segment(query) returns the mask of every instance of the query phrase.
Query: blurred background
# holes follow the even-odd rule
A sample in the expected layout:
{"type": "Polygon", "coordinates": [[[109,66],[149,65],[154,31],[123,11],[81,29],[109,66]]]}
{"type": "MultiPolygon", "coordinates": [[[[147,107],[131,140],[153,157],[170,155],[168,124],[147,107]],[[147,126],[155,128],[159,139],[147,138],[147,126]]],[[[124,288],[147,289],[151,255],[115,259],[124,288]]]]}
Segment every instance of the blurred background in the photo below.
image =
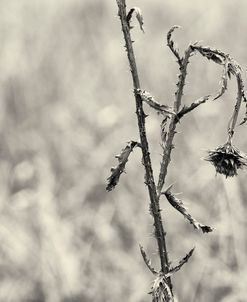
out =
{"type": "MultiPolygon", "coordinates": [[[[130,139],[138,140],[138,135],[131,79],[115,1],[85,0],[1,0],[0,41],[0,189],[0,302],[108,302],[119,301],[138,302],[151,301],[150,290],[153,278],[143,262],[139,249],[139,243],[143,244],[155,267],[159,267],[156,242],[153,236],[152,218],[149,214],[148,194],[144,182],[140,150],[133,152],[118,186],[108,194],[105,189],[111,166],[118,164],[115,157],[130,139]]],[[[166,186],[174,182],[174,189],[186,203],[191,213],[201,222],[215,228],[212,234],[199,233],[162,199],[163,214],[170,260],[176,263],[195,245],[196,249],[189,263],[173,276],[174,290],[179,302],[246,301],[247,260],[246,211],[246,171],[240,171],[238,178],[226,179],[220,175],[215,176],[215,169],[207,162],[202,160],[208,149],[213,149],[226,142],[227,124],[233,110],[236,94],[236,82],[232,80],[223,98],[203,105],[182,120],[175,138],[175,146],[166,186]]],[[[245,37],[247,2],[243,0],[194,1],[170,0],[128,0],[129,7],[137,6],[141,8],[144,16],[145,35],[140,30],[136,21],[132,32],[142,88],[152,93],[162,103],[172,106],[178,70],[175,60],[166,45],[166,33],[175,23],[182,27],[173,34],[181,52],[193,41],[221,49],[236,59],[242,67],[244,80],[246,81],[247,57],[245,37]]],[[[184,98],[186,105],[200,96],[217,91],[221,73],[220,67],[202,57],[194,56],[189,66],[184,98]]],[[[160,117],[147,108],[147,129],[156,181],[161,158],[160,135],[160,117]]],[[[237,128],[233,144],[247,153],[246,125],[237,128]]]]}

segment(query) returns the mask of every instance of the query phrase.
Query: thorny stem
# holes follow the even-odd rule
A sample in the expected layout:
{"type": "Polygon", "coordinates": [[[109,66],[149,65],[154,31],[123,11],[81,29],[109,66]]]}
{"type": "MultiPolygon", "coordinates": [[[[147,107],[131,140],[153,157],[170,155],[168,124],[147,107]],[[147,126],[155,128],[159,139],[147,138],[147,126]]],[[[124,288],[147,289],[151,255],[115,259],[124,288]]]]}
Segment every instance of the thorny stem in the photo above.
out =
{"type": "Polygon", "coordinates": [[[240,73],[236,75],[237,83],[238,88],[237,101],[234,108],[234,111],[229,123],[228,134],[228,141],[231,142],[234,131],[236,124],[238,116],[238,115],[240,108],[243,95],[242,96],[243,87],[242,82],[241,75],[240,73]]]}
{"type": "MultiPolygon", "coordinates": [[[[142,98],[138,92],[140,88],[140,83],[138,75],[134,52],[133,49],[129,26],[128,25],[126,17],[126,7],[125,0],[117,0],[117,4],[119,9],[119,15],[126,45],[125,45],[129,62],[133,82],[136,105],[136,111],[138,122],[139,131],[141,144],[142,148],[143,158],[143,163],[145,168],[146,178],[146,184],[148,188],[150,200],[150,207],[151,213],[154,219],[155,236],[157,240],[160,259],[161,269],[164,274],[169,272],[169,263],[167,250],[166,246],[165,235],[161,217],[161,211],[158,198],[155,184],[150,156],[148,143],[146,134],[145,119],[146,116],[143,110],[142,98]]],[[[170,278],[168,280],[169,287],[172,289],[172,286],[170,278]]]]}
{"type": "MultiPolygon", "coordinates": [[[[167,139],[163,148],[163,153],[160,170],[158,185],[157,187],[158,197],[160,197],[161,192],[164,185],[168,166],[171,160],[171,152],[173,148],[173,140],[176,133],[176,125],[178,120],[176,115],[175,115],[171,117],[167,139]]],[[[180,108],[182,99],[184,86],[187,73],[187,68],[189,61],[189,59],[193,51],[193,50],[190,45],[189,47],[185,53],[184,59],[183,59],[179,69],[180,69],[179,79],[177,85],[177,90],[175,94],[174,109],[173,109],[175,113],[178,113],[180,108]]]]}

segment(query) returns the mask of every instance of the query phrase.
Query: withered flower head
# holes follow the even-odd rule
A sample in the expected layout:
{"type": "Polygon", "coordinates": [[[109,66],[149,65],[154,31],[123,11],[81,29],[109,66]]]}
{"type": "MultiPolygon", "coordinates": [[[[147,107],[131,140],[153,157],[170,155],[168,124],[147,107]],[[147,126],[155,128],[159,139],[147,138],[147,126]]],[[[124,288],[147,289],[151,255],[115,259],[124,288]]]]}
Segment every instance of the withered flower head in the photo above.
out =
{"type": "Polygon", "coordinates": [[[245,154],[241,152],[229,142],[228,142],[222,146],[220,146],[214,150],[209,151],[209,153],[208,157],[204,159],[212,163],[215,167],[217,173],[223,174],[227,177],[232,177],[237,175],[237,170],[242,167],[247,165],[247,158],[245,154]]]}

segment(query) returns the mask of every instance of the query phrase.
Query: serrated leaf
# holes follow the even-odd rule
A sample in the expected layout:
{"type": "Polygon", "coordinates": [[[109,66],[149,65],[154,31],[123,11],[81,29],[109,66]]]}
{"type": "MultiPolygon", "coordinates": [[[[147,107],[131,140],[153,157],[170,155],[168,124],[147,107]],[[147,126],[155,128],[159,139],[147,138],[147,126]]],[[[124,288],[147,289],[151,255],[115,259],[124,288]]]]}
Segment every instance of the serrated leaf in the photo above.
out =
{"type": "Polygon", "coordinates": [[[115,188],[115,187],[119,181],[119,179],[122,173],[123,173],[130,154],[136,146],[140,146],[140,144],[139,143],[134,141],[130,141],[124,149],[123,148],[120,154],[115,156],[118,160],[119,163],[118,164],[116,167],[112,167],[111,170],[111,174],[107,179],[107,185],[106,190],[109,191],[110,191],[115,188]]]}

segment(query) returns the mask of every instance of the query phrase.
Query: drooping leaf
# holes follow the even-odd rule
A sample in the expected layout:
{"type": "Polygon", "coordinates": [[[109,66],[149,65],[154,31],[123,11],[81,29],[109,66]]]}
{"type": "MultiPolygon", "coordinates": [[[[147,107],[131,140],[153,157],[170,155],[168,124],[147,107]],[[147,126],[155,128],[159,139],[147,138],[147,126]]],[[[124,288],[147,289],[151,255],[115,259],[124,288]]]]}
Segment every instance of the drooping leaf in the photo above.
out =
{"type": "Polygon", "coordinates": [[[200,230],[204,233],[212,232],[214,230],[209,226],[207,226],[200,223],[191,216],[188,212],[182,201],[175,196],[175,195],[171,193],[170,188],[171,190],[171,186],[162,194],[164,194],[171,205],[177,210],[193,225],[195,229],[202,229],[200,230]]]}

